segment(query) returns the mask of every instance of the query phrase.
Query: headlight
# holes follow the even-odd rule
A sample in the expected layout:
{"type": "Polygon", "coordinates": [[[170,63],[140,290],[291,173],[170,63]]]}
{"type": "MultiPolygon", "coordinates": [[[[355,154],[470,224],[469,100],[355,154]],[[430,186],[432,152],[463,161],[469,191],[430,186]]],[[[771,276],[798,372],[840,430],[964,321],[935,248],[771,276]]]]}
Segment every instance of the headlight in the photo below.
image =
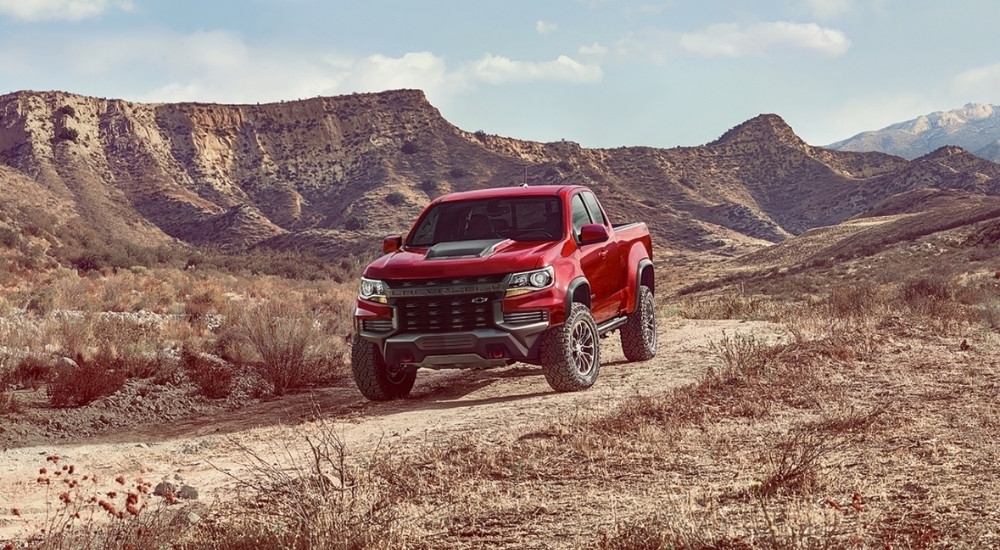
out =
{"type": "Polygon", "coordinates": [[[363,299],[384,304],[388,303],[386,295],[386,288],[384,282],[377,280],[362,278],[359,296],[363,299]]]}
{"type": "Polygon", "coordinates": [[[554,281],[554,271],[551,266],[536,270],[518,273],[511,275],[508,289],[506,290],[505,297],[509,297],[521,295],[546,288],[552,285],[554,281]]]}

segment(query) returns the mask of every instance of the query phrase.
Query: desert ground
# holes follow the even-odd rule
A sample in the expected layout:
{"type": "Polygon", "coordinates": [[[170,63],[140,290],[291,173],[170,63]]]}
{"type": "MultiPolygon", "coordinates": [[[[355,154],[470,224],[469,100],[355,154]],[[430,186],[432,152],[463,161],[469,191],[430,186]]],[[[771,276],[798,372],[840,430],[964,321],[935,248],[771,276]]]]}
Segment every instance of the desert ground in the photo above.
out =
{"type": "MultiPolygon", "coordinates": [[[[89,472],[101,481],[98,492],[115,490],[117,477],[187,484],[197,489],[199,502],[220,505],[237,491],[238,480],[257,476],[249,453],[254,453],[292,471],[309,452],[304,436],[318,431],[317,422],[336,432],[352,456],[365,457],[378,451],[405,455],[424,445],[443,445],[468,437],[507,438],[555,420],[609,410],[635,396],[651,395],[697,380],[715,359],[709,345],[725,331],[743,331],[780,339],[783,333],[780,326],[768,322],[714,321],[689,320],[661,323],[658,356],[649,362],[630,364],[625,361],[616,335],[603,340],[603,363],[599,383],[588,392],[553,393],[538,367],[516,364],[507,368],[471,371],[421,371],[412,398],[384,403],[368,403],[349,382],[335,387],[321,388],[274,400],[259,402],[231,411],[217,411],[172,422],[151,424],[125,425],[93,437],[13,447],[2,451],[0,489],[9,507],[19,507],[20,516],[13,518],[6,509],[0,529],[0,540],[33,533],[58,509],[57,491],[38,488],[39,468],[54,469],[45,457],[58,456],[60,464],[73,464],[76,472],[89,472]]],[[[577,543],[585,543],[591,536],[583,532],[577,543]]],[[[538,506],[553,506],[539,500],[538,506]]]]}
{"type": "MultiPolygon", "coordinates": [[[[54,382],[10,384],[2,396],[0,540],[10,548],[671,548],[983,548],[1000,546],[1000,466],[1000,276],[995,254],[961,245],[965,234],[933,234],[878,253],[808,270],[760,269],[738,261],[661,258],[657,284],[659,349],[655,359],[637,364],[624,361],[616,333],[602,340],[602,371],[594,387],[578,393],[553,393],[538,367],[517,364],[493,370],[421,371],[411,397],[381,404],[364,401],[341,363],[339,376],[279,392],[262,392],[237,377],[225,396],[208,397],[194,370],[216,368],[203,349],[238,362],[233,335],[253,327],[254,300],[274,295],[304,311],[321,307],[339,321],[331,331],[309,335],[343,353],[352,287],[310,286],[278,292],[275,283],[225,277],[193,283],[183,328],[166,324],[159,331],[186,340],[178,361],[152,361],[164,374],[122,359],[140,352],[117,340],[98,350],[81,367],[104,362],[141,373],[86,404],[52,405],[54,382]],[[205,302],[236,320],[219,323],[205,302]]],[[[46,330],[28,335],[5,324],[7,344],[39,340],[52,349],[69,344],[81,329],[55,309],[28,319],[46,330]]],[[[62,284],[54,307],[80,294],[77,284],[106,284],[120,301],[121,274],[62,284]]],[[[4,366],[14,375],[34,364],[8,350],[4,366]]],[[[169,279],[161,272],[152,277],[127,275],[130,286],[169,279]]],[[[109,322],[104,312],[85,322],[91,328],[109,322]]],[[[298,333],[277,331],[271,339],[284,343],[298,333]]]]}

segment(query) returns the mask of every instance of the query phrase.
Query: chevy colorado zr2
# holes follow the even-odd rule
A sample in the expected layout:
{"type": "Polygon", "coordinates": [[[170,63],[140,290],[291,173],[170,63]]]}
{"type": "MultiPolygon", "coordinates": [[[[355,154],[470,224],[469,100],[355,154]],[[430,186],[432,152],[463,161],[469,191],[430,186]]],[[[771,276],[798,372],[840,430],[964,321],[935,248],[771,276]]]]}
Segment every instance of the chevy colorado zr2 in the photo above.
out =
{"type": "Polygon", "coordinates": [[[540,365],[551,388],[561,392],[583,390],[595,384],[600,368],[600,338],[619,329],[624,354],[629,361],[646,361],[656,354],[656,320],[651,238],[644,223],[612,225],[593,192],[581,185],[498,188],[454,193],[437,198],[426,207],[406,236],[392,235],[383,240],[384,255],[365,268],[356,304],[351,362],[354,379],[364,397],[377,401],[403,398],[411,392],[419,368],[489,368],[519,362],[540,365]]]}

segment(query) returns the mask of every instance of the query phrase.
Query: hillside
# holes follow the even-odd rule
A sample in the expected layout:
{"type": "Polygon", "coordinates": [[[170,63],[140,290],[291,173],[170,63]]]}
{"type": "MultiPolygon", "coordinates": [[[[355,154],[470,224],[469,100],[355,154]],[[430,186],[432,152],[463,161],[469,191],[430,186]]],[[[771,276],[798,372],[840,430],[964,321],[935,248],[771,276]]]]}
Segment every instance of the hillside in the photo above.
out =
{"type": "Polygon", "coordinates": [[[143,104],[54,92],[17,92],[0,97],[0,182],[14,192],[1,220],[9,232],[35,223],[32,209],[38,207],[53,217],[50,234],[69,223],[92,229],[103,237],[151,247],[179,241],[237,250],[252,246],[312,250],[331,258],[369,245],[385,234],[405,231],[426,202],[444,192],[519,183],[580,183],[594,187],[614,221],[645,220],[661,249],[732,255],[754,250],[815,228],[840,223],[899,193],[925,188],[960,189],[979,195],[1000,195],[1000,166],[955,148],[946,148],[912,161],[886,154],[845,152],[809,146],[777,115],[761,115],[732,128],[717,140],[700,147],[587,149],[571,142],[538,143],[462,130],[448,123],[418,90],[402,90],[259,105],[143,104]]]}

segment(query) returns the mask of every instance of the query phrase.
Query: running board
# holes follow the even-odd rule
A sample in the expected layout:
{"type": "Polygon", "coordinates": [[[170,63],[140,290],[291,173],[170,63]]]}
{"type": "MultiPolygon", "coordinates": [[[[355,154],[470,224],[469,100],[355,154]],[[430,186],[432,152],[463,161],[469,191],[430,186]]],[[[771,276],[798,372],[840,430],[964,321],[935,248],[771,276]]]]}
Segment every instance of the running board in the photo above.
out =
{"type": "Polygon", "coordinates": [[[628,317],[619,317],[607,321],[597,326],[598,334],[602,337],[626,324],[628,321],[628,317]]]}

